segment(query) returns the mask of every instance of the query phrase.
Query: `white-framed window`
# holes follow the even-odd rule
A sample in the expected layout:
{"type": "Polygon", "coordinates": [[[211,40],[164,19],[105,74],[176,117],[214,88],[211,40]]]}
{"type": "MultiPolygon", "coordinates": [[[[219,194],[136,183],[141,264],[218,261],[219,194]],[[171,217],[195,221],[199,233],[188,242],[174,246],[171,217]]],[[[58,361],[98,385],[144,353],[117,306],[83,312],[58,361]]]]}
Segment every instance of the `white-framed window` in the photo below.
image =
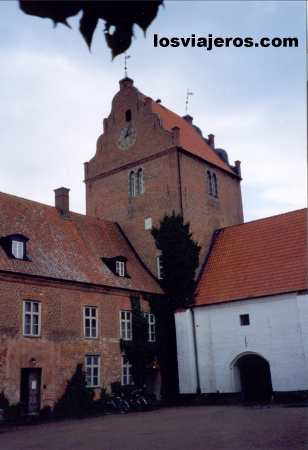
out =
{"type": "Polygon", "coordinates": [[[121,380],[121,384],[124,385],[129,385],[133,384],[132,369],[132,365],[129,361],[126,355],[122,355],[122,361],[121,380]]]}
{"type": "Polygon", "coordinates": [[[147,319],[148,327],[148,342],[156,342],[156,318],[154,314],[152,313],[144,313],[145,318],[147,319]]]}
{"type": "Polygon", "coordinates": [[[25,300],[23,303],[23,336],[29,336],[36,337],[40,336],[41,330],[41,303],[36,301],[29,300],[25,300]]]}
{"type": "Polygon", "coordinates": [[[126,340],[132,340],[132,312],[130,311],[120,311],[120,335],[121,339],[126,340]]]}
{"type": "Polygon", "coordinates": [[[149,218],[145,218],[144,224],[145,230],[151,230],[152,228],[152,218],[148,217],[149,218]]]}
{"type": "Polygon", "coordinates": [[[116,261],[116,272],[119,276],[124,277],[125,275],[125,262],[121,261],[116,261]]]}
{"type": "Polygon", "coordinates": [[[163,268],[162,259],[161,255],[160,255],[156,257],[157,274],[157,278],[160,280],[163,279],[163,268]]]}
{"type": "Polygon", "coordinates": [[[100,355],[94,354],[89,354],[85,356],[85,366],[86,382],[86,386],[89,387],[99,387],[100,385],[100,355]]]}
{"type": "Polygon", "coordinates": [[[22,259],[24,258],[25,248],[24,250],[25,243],[21,241],[15,240],[13,238],[12,243],[12,247],[11,251],[13,256],[18,259],[22,259]]]}
{"type": "Polygon", "coordinates": [[[84,336],[87,338],[97,338],[98,336],[98,322],[97,311],[97,307],[91,306],[86,306],[83,308],[84,318],[84,336]]]}

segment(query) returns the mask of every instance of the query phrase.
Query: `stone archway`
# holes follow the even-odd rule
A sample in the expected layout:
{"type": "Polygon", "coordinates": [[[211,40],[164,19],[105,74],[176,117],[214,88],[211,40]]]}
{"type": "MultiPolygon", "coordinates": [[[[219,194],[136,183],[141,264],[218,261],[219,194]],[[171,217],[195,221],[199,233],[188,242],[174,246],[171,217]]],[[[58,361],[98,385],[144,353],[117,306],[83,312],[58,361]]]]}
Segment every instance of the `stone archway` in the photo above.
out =
{"type": "Polygon", "coordinates": [[[234,365],[234,366],[238,371],[243,400],[250,402],[269,402],[271,399],[273,391],[272,386],[270,366],[267,360],[258,354],[252,353],[248,353],[238,357],[234,365]]]}

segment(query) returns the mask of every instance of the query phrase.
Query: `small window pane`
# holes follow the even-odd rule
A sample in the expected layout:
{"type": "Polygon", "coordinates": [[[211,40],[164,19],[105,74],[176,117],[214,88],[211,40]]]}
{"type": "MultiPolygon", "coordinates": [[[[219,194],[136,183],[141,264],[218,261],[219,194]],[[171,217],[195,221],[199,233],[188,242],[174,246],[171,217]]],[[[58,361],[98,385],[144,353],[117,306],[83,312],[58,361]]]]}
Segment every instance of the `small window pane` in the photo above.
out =
{"type": "Polygon", "coordinates": [[[249,314],[241,314],[240,317],[240,322],[241,326],[246,326],[250,325],[250,319],[249,314]]]}

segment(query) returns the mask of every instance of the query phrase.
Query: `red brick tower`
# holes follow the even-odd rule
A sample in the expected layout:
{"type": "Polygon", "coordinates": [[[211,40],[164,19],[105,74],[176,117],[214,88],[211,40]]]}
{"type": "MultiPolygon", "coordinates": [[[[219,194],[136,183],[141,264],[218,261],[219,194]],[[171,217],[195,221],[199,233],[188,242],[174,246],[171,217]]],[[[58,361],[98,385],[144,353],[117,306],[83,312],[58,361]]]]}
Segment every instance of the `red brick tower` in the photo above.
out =
{"type": "Polygon", "coordinates": [[[174,212],[182,214],[185,220],[190,222],[194,237],[202,245],[201,262],[206,253],[214,230],[218,228],[243,222],[240,182],[240,162],[230,167],[225,150],[214,148],[214,135],[204,138],[198,128],[194,126],[190,116],[181,117],[164,107],[159,100],[155,101],[143,95],[135,88],[131,79],[125,78],[120,81],[120,89],[113,99],[111,113],[104,121],[104,129],[97,141],[96,154],[89,162],[85,163],[86,209],[87,214],[118,222],[143,261],[153,273],[157,273],[156,257],[158,253],[150,232],[151,225],[158,225],[164,214],[174,212]]]}

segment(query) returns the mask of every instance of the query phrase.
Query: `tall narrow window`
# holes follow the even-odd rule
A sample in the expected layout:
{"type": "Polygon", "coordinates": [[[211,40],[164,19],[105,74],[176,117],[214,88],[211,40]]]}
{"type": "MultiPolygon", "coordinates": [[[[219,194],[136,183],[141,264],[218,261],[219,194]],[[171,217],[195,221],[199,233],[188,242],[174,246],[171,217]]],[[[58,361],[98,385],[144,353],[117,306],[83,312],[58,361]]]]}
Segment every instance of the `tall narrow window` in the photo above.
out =
{"type": "Polygon", "coordinates": [[[85,307],[84,308],[84,336],[88,338],[97,338],[98,334],[97,325],[97,308],[92,306],[87,306],[85,307]]]}
{"type": "Polygon", "coordinates": [[[162,259],[161,255],[160,255],[156,257],[157,271],[157,277],[159,280],[163,279],[163,268],[162,259]]]}
{"type": "Polygon", "coordinates": [[[100,356],[98,355],[86,355],[85,358],[85,363],[86,383],[87,387],[99,387],[100,385],[100,356]]]}
{"type": "Polygon", "coordinates": [[[116,272],[118,276],[124,277],[125,275],[125,262],[121,261],[116,261],[116,272]]]}
{"type": "Polygon", "coordinates": [[[35,337],[40,336],[41,320],[41,306],[39,302],[33,301],[23,301],[23,332],[24,336],[31,336],[35,337]]]}
{"type": "Polygon", "coordinates": [[[135,176],[135,172],[133,171],[132,170],[129,174],[129,195],[130,197],[134,197],[136,195],[135,176]]]}
{"type": "Polygon", "coordinates": [[[148,324],[148,342],[155,342],[156,340],[156,319],[154,314],[152,313],[145,313],[144,315],[147,320],[148,324]]]}
{"type": "Polygon", "coordinates": [[[130,122],[132,117],[131,111],[130,109],[126,111],[125,114],[125,118],[126,122],[130,122]]]}
{"type": "Polygon", "coordinates": [[[129,361],[126,355],[122,355],[122,363],[121,380],[121,384],[124,385],[129,385],[133,384],[132,369],[132,365],[129,361]]]}
{"type": "Polygon", "coordinates": [[[120,335],[121,339],[130,341],[131,339],[132,341],[132,312],[130,311],[120,311],[120,335]]]}
{"type": "Polygon", "coordinates": [[[213,195],[212,180],[212,176],[210,171],[207,171],[207,175],[208,187],[208,194],[212,196],[213,195]]]}
{"type": "Polygon", "coordinates": [[[143,169],[141,168],[137,170],[136,185],[136,195],[140,195],[144,193],[144,182],[143,169]]]}
{"type": "Polygon", "coordinates": [[[217,199],[218,195],[218,188],[217,177],[215,173],[212,174],[213,190],[213,194],[217,199]]]}

